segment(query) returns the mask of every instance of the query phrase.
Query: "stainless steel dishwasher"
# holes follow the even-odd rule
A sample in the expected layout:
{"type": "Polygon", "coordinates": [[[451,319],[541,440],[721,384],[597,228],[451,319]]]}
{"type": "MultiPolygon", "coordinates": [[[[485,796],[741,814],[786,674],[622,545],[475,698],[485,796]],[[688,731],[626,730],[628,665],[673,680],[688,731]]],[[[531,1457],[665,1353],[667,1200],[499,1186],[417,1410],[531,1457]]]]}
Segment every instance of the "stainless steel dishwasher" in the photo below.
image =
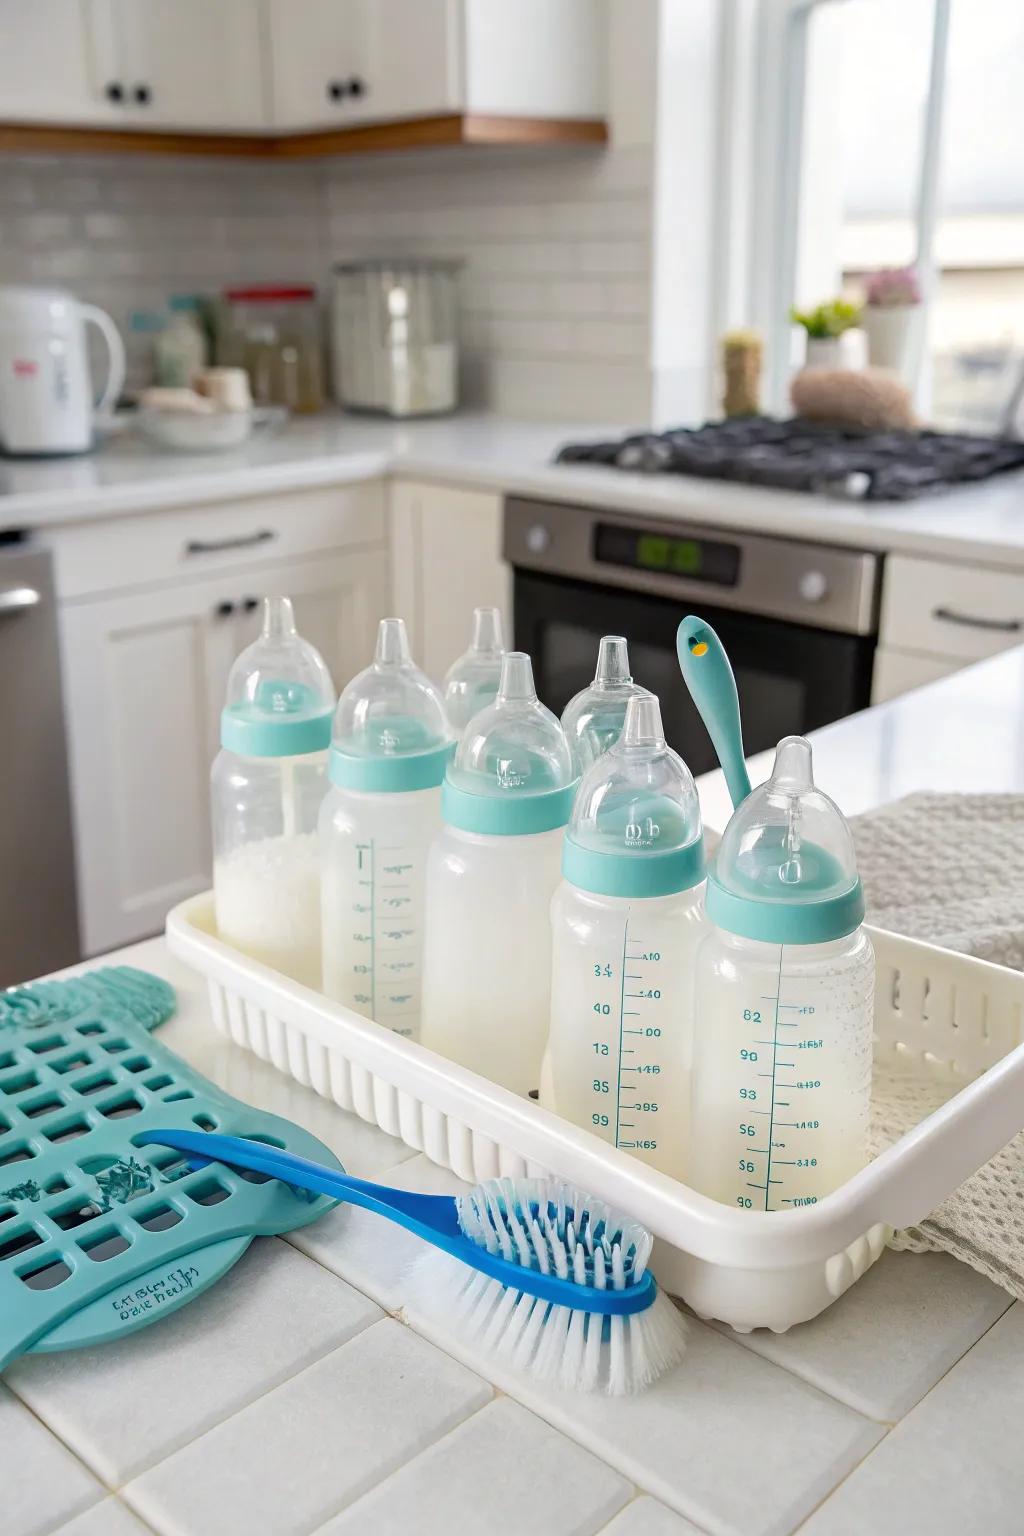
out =
{"type": "Polygon", "coordinates": [[[49,554],[32,549],[0,544],[0,986],[9,986],[69,964],[80,958],[73,845],[64,726],[55,595],[49,554]]]}

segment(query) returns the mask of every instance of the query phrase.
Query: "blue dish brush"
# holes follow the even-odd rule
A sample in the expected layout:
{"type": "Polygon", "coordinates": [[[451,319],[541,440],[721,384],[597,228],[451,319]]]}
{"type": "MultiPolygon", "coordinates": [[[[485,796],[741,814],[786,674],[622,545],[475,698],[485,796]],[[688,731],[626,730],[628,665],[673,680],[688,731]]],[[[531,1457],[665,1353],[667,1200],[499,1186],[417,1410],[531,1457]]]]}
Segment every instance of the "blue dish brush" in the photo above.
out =
{"type": "Polygon", "coordinates": [[[265,1144],[216,1133],[169,1129],[147,1131],[138,1141],[164,1145],[186,1153],[197,1166],[212,1161],[278,1178],[287,1184],[364,1207],[403,1226],[433,1246],[409,1269],[408,1297],[417,1308],[509,1365],[551,1385],[619,1395],[642,1389],[681,1359],[686,1343],[682,1314],[659,1291],[647,1265],[653,1239],[644,1227],[553,1178],[487,1181],[461,1196],[426,1195],[373,1184],[265,1144]]]}

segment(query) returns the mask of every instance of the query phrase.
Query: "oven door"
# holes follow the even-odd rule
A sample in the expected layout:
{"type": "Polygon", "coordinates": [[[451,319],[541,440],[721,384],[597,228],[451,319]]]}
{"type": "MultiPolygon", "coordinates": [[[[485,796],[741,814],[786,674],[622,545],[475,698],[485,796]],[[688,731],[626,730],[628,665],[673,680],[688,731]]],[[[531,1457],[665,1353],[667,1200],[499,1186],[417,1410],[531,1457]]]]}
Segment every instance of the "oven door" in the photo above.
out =
{"type": "Polygon", "coordinates": [[[571,697],[592,680],[600,637],[607,633],[627,636],[633,678],[659,696],[667,739],[697,775],[718,766],[714,751],[681,677],[675,650],[676,627],[688,611],[696,611],[715,628],[730,658],[738,686],[747,755],[772,747],[787,734],[804,734],[869,705],[875,637],[837,633],[701,603],[690,609],[676,600],[517,569],[514,575],[514,618],[516,647],[531,654],[539,698],[559,715],[571,697]]]}

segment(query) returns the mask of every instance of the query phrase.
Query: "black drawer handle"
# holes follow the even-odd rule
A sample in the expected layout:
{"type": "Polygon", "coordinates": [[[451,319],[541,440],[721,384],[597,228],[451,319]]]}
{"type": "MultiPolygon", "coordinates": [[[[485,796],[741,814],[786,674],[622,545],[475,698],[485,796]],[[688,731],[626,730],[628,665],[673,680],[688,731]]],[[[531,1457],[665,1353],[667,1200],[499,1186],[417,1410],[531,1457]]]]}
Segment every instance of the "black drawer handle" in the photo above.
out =
{"type": "Polygon", "coordinates": [[[965,627],[1010,634],[1018,633],[1024,630],[1024,621],[1017,619],[999,620],[959,613],[954,610],[941,606],[933,609],[932,616],[935,620],[965,627]]]}
{"type": "Polygon", "coordinates": [[[262,529],[253,533],[234,538],[215,541],[190,540],[186,545],[185,552],[187,556],[202,555],[257,546],[275,539],[276,535],[272,530],[262,529]]]}

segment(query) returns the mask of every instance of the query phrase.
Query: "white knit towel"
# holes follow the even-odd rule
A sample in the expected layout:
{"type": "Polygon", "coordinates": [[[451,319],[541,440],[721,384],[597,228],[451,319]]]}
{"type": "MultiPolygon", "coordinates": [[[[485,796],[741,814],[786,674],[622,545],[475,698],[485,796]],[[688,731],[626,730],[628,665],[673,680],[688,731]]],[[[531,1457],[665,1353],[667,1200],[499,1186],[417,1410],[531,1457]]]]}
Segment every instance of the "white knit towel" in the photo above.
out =
{"type": "MultiPolygon", "coordinates": [[[[1024,796],[917,794],[856,819],[851,825],[871,924],[1024,971],[1024,796]]],[[[912,1251],[945,1251],[984,1274],[1019,1299],[1024,1300],[1024,1136],[1022,1132],[919,1224],[895,1233],[891,1246],[912,1251]]],[[[952,1091],[930,1081],[876,1075],[873,1092],[872,1155],[876,1155],[946,1101],[952,1091]]]]}

